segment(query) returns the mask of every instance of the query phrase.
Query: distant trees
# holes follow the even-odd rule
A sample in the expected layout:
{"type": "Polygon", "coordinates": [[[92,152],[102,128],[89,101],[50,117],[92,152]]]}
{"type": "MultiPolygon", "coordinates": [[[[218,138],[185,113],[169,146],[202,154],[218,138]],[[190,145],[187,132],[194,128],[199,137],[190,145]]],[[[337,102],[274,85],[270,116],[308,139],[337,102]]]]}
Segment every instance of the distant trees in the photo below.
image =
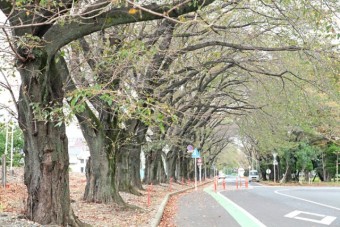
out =
{"type": "MultiPolygon", "coordinates": [[[[337,115],[340,107],[337,103],[339,102],[339,98],[337,94],[338,86],[333,74],[339,72],[332,59],[329,63],[325,58],[318,57],[319,62],[314,62],[313,58],[310,63],[306,62],[299,65],[294,59],[294,68],[298,71],[300,76],[304,75],[305,81],[293,79],[280,82],[276,79],[262,79],[257,85],[265,89],[254,88],[253,102],[263,107],[259,110],[253,111],[240,119],[239,124],[241,127],[244,139],[256,150],[256,156],[262,160],[262,172],[265,173],[265,168],[273,168],[272,162],[273,158],[272,153],[277,151],[279,155],[279,163],[278,167],[281,174],[278,178],[284,181],[291,180],[291,176],[298,176],[298,172],[305,172],[306,174],[310,171],[315,170],[321,180],[330,180],[335,173],[330,174],[327,168],[335,168],[335,156],[327,154],[328,146],[338,146],[339,140],[337,136],[339,129],[339,119],[337,115]],[[318,73],[324,73],[322,81],[318,77],[318,73]],[[321,71],[312,71],[317,67],[321,71]],[[311,76],[315,73],[317,77],[311,76]],[[299,68],[303,65],[303,69],[299,68]]],[[[287,65],[291,64],[287,61],[287,65]]]]}
{"type": "MultiPolygon", "coordinates": [[[[12,124],[10,124],[0,123],[0,158],[5,152],[6,148],[6,133],[7,135],[7,154],[6,158],[9,165],[9,163],[11,158],[10,151],[11,153],[12,139],[12,124]]],[[[19,166],[23,165],[23,156],[22,152],[23,144],[23,136],[21,131],[18,127],[13,125],[13,166],[19,166]]]]}

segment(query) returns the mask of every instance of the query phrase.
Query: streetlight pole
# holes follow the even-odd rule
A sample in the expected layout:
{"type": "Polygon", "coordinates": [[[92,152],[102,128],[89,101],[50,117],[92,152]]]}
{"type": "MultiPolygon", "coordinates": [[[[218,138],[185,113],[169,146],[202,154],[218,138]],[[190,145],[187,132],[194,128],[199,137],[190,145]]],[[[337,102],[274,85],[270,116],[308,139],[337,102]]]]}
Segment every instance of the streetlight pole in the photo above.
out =
{"type": "Polygon", "coordinates": [[[14,144],[13,140],[14,128],[14,124],[12,124],[11,137],[11,147],[10,162],[10,174],[13,175],[13,144],[14,144]]]}
{"type": "Polygon", "coordinates": [[[5,146],[5,150],[4,154],[7,155],[8,140],[8,122],[6,122],[6,133],[5,146]]]}
{"type": "Polygon", "coordinates": [[[2,184],[5,189],[6,183],[6,177],[7,173],[6,168],[6,160],[8,144],[8,133],[9,135],[8,128],[8,120],[6,123],[6,130],[5,147],[5,151],[3,155],[2,156],[2,184]]]}
{"type": "Polygon", "coordinates": [[[336,168],[336,182],[338,183],[339,178],[339,174],[338,170],[339,166],[339,153],[340,151],[337,152],[336,168]]]}

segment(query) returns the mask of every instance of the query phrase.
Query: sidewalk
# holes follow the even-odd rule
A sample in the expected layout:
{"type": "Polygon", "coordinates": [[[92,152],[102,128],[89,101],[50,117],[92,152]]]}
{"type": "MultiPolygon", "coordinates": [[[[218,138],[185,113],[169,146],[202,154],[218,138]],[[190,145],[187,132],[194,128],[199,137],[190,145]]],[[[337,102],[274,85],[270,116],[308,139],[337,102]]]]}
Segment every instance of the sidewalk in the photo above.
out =
{"type": "MultiPolygon", "coordinates": [[[[240,226],[228,212],[210,195],[203,189],[207,188],[213,189],[213,184],[210,184],[205,187],[200,188],[196,191],[186,194],[182,196],[178,199],[178,209],[174,219],[175,226],[182,227],[223,227],[227,226],[236,227],[240,226]]],[[[233,190],[235,188],[228,188],[233,190]]]]}

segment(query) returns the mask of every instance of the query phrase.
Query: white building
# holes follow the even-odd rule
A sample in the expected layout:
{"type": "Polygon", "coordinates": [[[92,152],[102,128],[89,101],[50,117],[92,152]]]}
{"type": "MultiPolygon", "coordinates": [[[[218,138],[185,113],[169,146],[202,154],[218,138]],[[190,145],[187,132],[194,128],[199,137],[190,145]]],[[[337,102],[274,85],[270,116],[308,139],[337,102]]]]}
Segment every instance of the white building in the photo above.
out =
{"type": "Polygon", "coordinates": [[[87,161],[90,157],[90,153],[87,145],[83,138],[70,138],[69,141],[69,167],[71,172],[74,172],[85,173],[85,169],[87,161]]]}

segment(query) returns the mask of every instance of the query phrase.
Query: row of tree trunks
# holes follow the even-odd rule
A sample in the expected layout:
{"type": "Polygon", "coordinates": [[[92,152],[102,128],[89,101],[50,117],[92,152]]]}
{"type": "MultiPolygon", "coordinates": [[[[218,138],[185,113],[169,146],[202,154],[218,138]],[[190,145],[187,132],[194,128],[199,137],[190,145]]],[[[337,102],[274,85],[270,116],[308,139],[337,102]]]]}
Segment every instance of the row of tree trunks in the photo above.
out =
{"type": "Polygon", "coordinates": [[[167,181],[167,177],[165,171],[164,164],[162,158],[162,150],[160,149],[158,150],[152,150],[145,153],[145,168],[144,183],[147,184],[157,184],[164,183],[167,181]]]}
{"type": "Polygon", "coordinates": [[[119,151],[117,163],[118,163],[117,173],[117,177],[119,180],[119,187],[120,191],[125,191],[136,195],[140,195],[142,194],[138,191],[143,189],[140,175],[140,171],[141,157],[140,159],[142,144],[144,141],[147,128],[148,127],[138,120],[130,120],[126,122],[127,127],[120,133],[120,137],[119,142],[120,146],[119,151]]]}
{"type": "Polygon", "coordinates": [[[176,149],[174,149],[174,151],[168,152],[166,158],[167,165],[166,163],[166,165],[168,180],[171,179],[173,179],[175,181],[177,180],[176,175],[176,164],[178,156],[177,156],[175,152],[176,149]]]}

